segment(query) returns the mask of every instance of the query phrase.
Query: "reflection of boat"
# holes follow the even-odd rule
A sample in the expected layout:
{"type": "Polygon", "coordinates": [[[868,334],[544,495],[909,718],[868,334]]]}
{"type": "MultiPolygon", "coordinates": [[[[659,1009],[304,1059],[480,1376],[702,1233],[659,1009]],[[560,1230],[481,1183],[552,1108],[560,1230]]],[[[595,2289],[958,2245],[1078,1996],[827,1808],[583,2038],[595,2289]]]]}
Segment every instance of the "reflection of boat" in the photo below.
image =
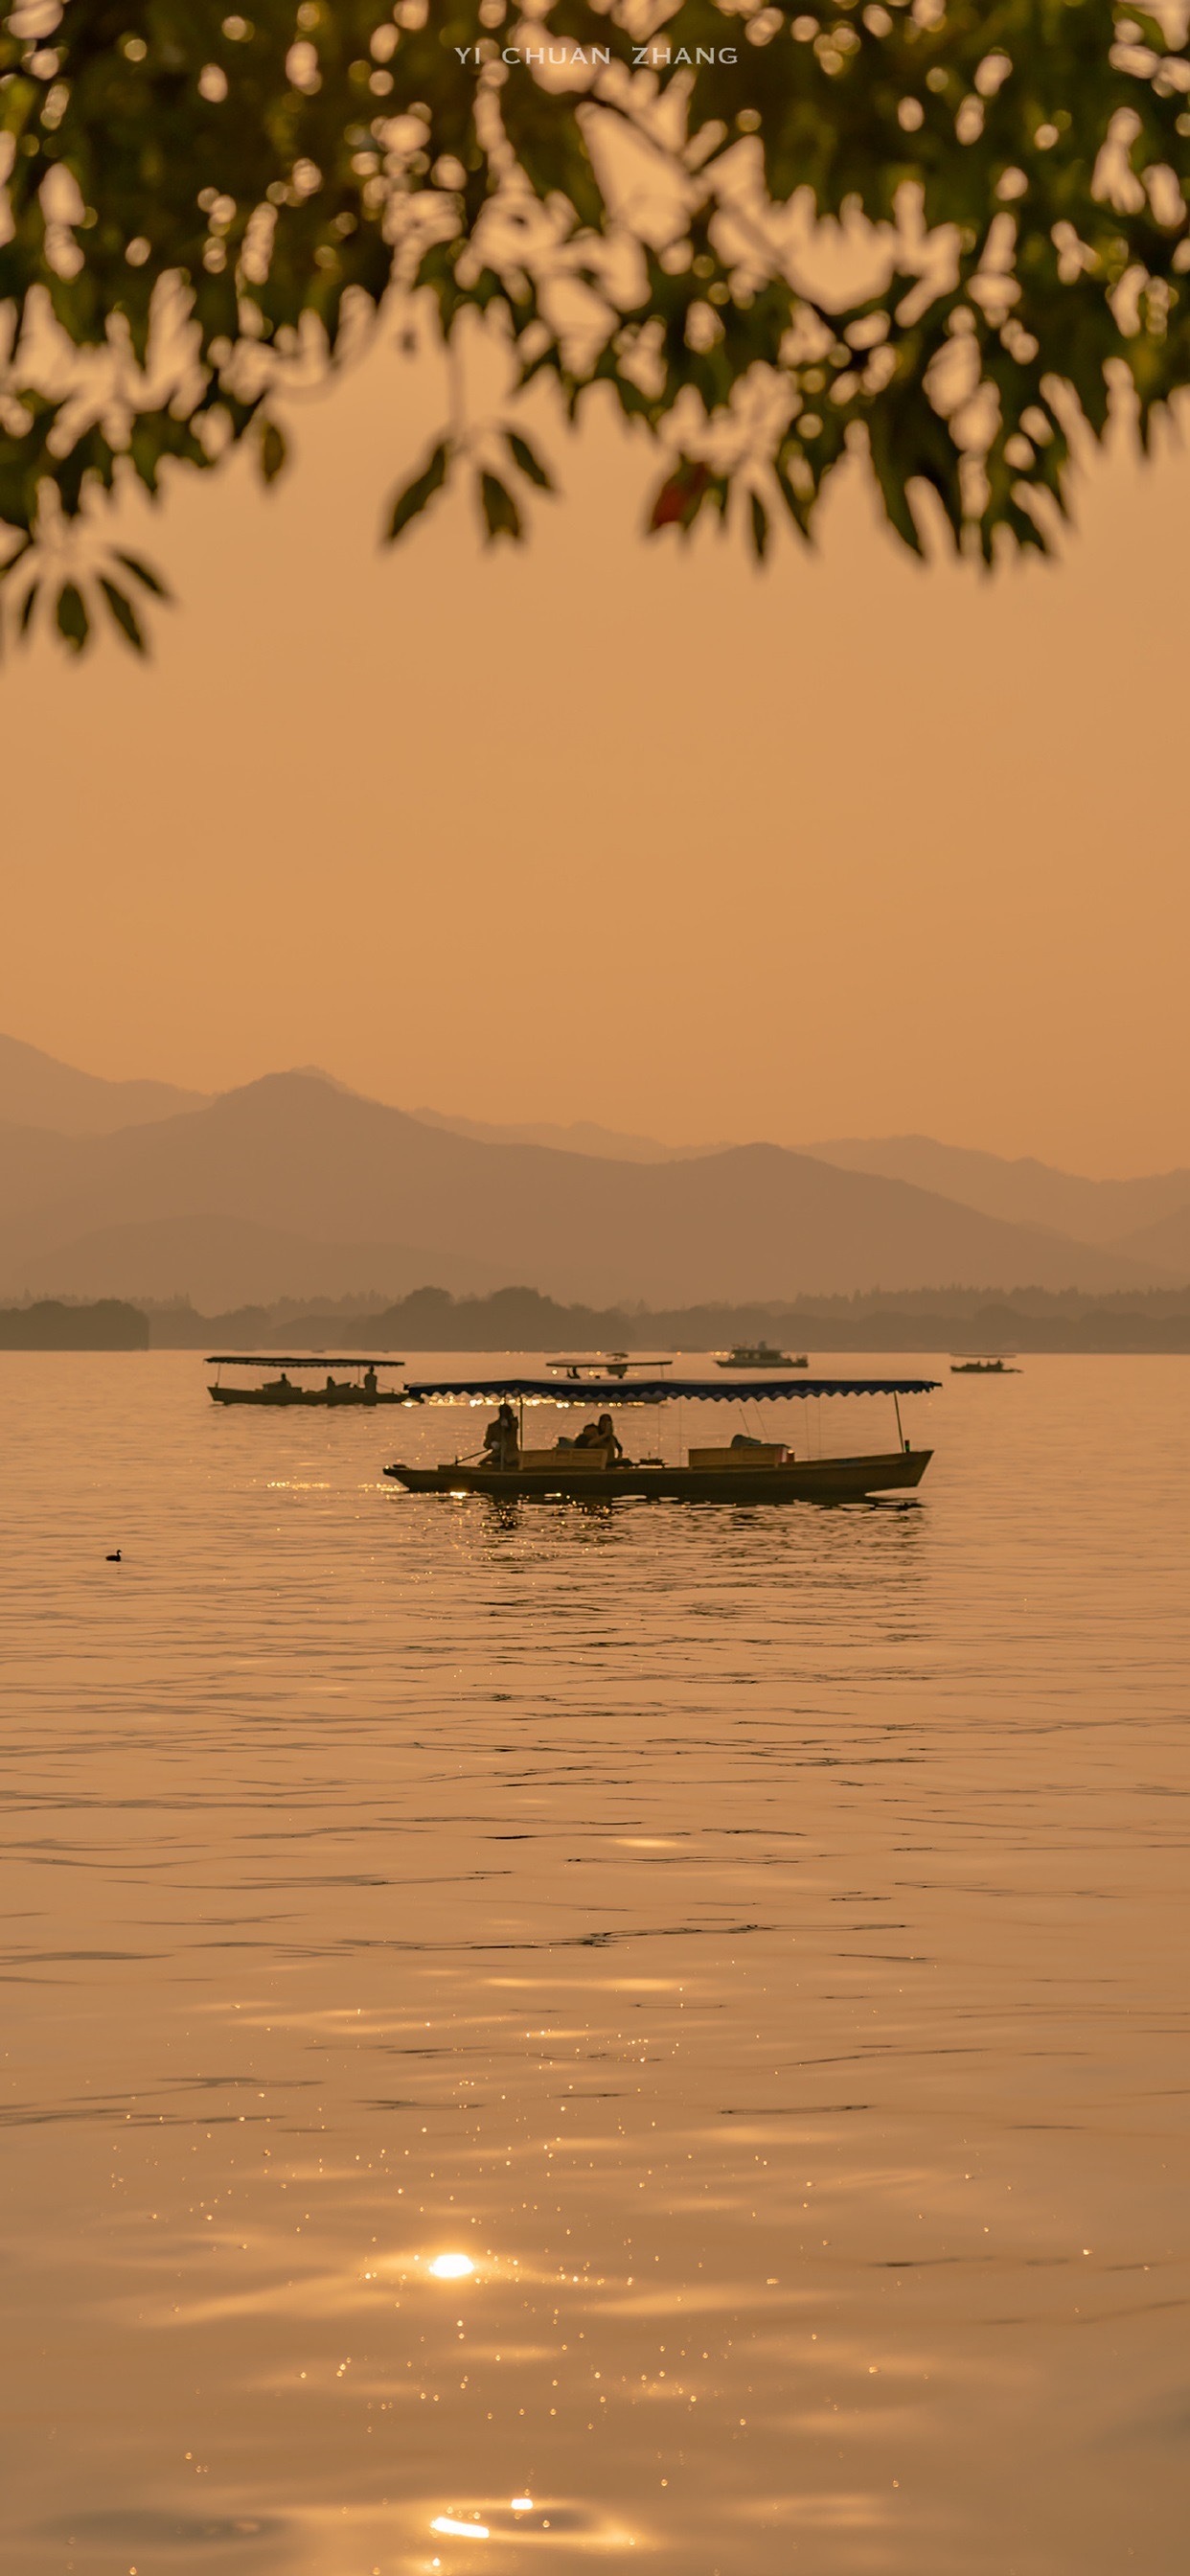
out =
{"type": "Polygon", "coordinates": [[[951,1362],[951,1374],[1017,1374],[1022,1372],[1003,1356],[985,1356],[951,1362]]]}
{"type": "Polygon", "coordinates": [[[718,1381],[659,1378],[631,1385],[494,1375],[482,1379],[413,1381],[405,1389],[405,1402],[519,1405],[519,1429],[502,1465],[490,1453],[421,1467],[398,1461],[383,1473],[414,1493],[481,1494],[498,1499],[609,1501],[621,1497],[708,1502],[860,1501],[877,1492],[911,1490],[919,1484],[932,1455],[903,1438],[899,1398],[935,1391],[937,1381],[903,1378],[762,1380],[737,1391],[718,1381]],[[897,1427],[896,1449],[872,1454],[797,1458],[789,1444],[738,1435],[728,1444],[690,1449],[685,1462],[670,1466],[657,1456],[634,1461],[617,1454],[618,1444],[526,1448],[524,1437],[524,1406],[580,1404],[588,1408],[695,1401],[715,1402],[882,1394],[893,1398],[897,1427]]]}
{"type": "Polygon", "coordinates": [[[717,1357],[716,1364],[721,1369],[756,1370],[771,1370],[775,1368],[804,1369],[808,1367],[808,1355],[790,1356],[764,1343],[753,1346],[736,1346],[729,1355],[717,1357]]]}
{"type": "Polygon", "coordinates": [[[391,1359],[307,1357],[263,1355],[210,1355],[206,1365],[216,1365],[217,1378],[208,1390],[215,1403],[237,1405],[369,1408],[403,1402],[403,1389],[379,1386],[377,1370],[403,1367],[405,1362],[391,1359]],[[223,1368],[276,1369],[280,1374],[260,1385],[223,1385],[218,1374],[223,1368]],[[291,1383],[288,1371],[326,1372],[323,1386],[301,1386],[291,1383]],[[347,1369],[356,1374],[346,1381],[334,1378],[334,1370],[347,1369]]]}

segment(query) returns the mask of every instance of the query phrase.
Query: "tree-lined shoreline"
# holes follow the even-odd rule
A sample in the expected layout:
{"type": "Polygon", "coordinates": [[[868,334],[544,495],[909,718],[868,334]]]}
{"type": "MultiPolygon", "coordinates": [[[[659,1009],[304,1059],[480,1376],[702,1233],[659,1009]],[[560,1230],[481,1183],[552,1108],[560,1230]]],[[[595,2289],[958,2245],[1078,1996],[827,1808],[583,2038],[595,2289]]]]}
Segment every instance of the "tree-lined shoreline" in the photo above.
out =
{"type": "Polygon", "coordinates": [[[508,1287],[484,1296],[455,1296],[428,1286],[394,1303],[359,1298],[338,1306],[290,1300],[205,1315],[188,1303],[35,1301],[0,1311],[0,1350],[114,1350],[242,1348],[366,1351],[501,1351],[714,1350],[762,1340],[819,1352],[977,1352],[1003,1350],[1103,1355],[1190,1354],[1190,1289],[1120,1292],[1112,1296],[1022,1288],[1007,1295],[976,1289],[923,1289],[908,1295],[876,1291],[782,1303],[708,1304],[665,1310],[633,1305],[606,1309],[563,1304],[526,1287],[508,1287]]]}

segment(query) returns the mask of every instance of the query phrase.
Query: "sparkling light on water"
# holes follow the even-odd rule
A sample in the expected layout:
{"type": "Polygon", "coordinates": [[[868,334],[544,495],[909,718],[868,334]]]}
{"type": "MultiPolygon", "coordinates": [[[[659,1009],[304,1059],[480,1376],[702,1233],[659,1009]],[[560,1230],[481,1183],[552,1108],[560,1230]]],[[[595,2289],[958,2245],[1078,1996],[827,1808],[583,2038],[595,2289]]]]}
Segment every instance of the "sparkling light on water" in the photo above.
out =
{"type": "MultiPolygon", "coordinates": [[[[189,1354],[0,1354],[4,1734],[6,2301],[0,2407],[9,2438],[0,2550],[26,2576],[258,2557],[261,2576],[426,2569],[432,2522],[447,2576],[650,2564],[654,2576],[1121,2576],[1180,2576],[1185,2560],[1185,2105],[1190,2096],[1189,1361],[1029,1358],[1016,1378],[947,1380],[927,1425],[938,1455],[912,1511],[444,1504],[381,1483],[386,1437],[358,1416],[212,1407],[189,1354]]],[[[443,1448],[443,1416],[402,1425],[412,1458],[443,1448]]]]}

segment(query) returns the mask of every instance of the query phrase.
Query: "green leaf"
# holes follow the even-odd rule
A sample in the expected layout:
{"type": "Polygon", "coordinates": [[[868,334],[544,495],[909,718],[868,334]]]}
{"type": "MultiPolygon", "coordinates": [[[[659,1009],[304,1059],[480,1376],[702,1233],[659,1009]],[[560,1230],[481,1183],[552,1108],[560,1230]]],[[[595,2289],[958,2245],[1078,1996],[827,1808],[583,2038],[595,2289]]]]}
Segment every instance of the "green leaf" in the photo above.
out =
{"type": "Polygon", "coordinates": [[[90,620],[81,589],[72,582],[66,582],[59,592],[56,603],[56,623],[59,631],[71,650],[77,654],[85,650],[90,634],[90,620]]]}
{"type": "Polygon", "coordinates": [[[115,549],[115,559],[145,587],[155,597],[165,602],[171,602],[172,593],[150,564],[140,557],[122,549],[115,549]]]}
{"type": "Polygon", "coordinates": [[[19,620],[19,631],[22,636],[26,635],[30,628],[41,586],[40,580],[35,578],[22,604],[19,620]]]}
{"type": "Polygon", "coordinates": [[[393,504],[385,530],[385,542],[392,543],[399,539],[414,519],[421,514],[446,481],[451,455],[451,442],[443,439],[434,449],[426,466],[398,494],[393,504]]]}
{"type": "Polygon", "coordinates": [[[276,422],[265,416],[260,424],[260,469],[265,485],[271,485],[284,470],[288,457],[288,445],[284,434],[276,422]]]}
{"type": "Polygon", "coordinates": [[[552,493],[557,489],[550,474],[526,439],[516,432],[506,428],[503,434],[513,460],[521,473],[534,485],[541,490],[552,493]]]}
{"type": "Polygon", "coordinates": [[[757,561],[763,563],[768,550],[770,531],[768,512],[759,496],[753,492],[750,496],[750,531],[753,550],[757,561]]]}
{"type": "Polygon", "coordinates": [[[489,544],[504,536],[513,542],[521,541],[524,533],[522,521],[513,497],[501,479],[484,469],[479,476],[480,500],[489,544]]]}
{"type": "Polygon", "coordinates": [[[812,496],[804,498],[797,491],[788,470],[786,454],[779,450],[773,461],[774,476],[789,516],[805,541],[812,544],[812,496]]]}
{"type": "Polygon", "coordinates": [[[99,575],[99,582],[113,620],[134,650],[141,654],[145,653],[145,638],[128,597],[105,576],[99,575]]]}

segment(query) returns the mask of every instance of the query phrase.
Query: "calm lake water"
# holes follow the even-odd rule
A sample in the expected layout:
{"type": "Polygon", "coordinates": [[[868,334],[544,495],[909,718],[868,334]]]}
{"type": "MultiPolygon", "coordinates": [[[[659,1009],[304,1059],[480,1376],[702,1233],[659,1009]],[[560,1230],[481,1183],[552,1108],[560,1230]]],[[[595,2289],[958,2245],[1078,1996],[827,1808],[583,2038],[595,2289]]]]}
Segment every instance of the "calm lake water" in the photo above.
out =
{"type": "MultiPolygon", "coordinates": [[[[938,1451],[915,1509],[521,1508],[409,1496],[379,1479],[384,1460],[473,1446],[482,1416],[231,1414],[210,1405],[195,1355],[0,1356],[6,1762],[3,2455],[0,2531],[19,2575],[558,2576],[641,2562],[678,2576],[1183,2576],[1190,2497],[1189,1998],[1190,1360],[1034,1358],[1004,1382],[952,1379],[905,1418],[938,1451]]],[[[885,1446],[885,1406],[850,1407],[827,1445],[885,1446]]]]}

